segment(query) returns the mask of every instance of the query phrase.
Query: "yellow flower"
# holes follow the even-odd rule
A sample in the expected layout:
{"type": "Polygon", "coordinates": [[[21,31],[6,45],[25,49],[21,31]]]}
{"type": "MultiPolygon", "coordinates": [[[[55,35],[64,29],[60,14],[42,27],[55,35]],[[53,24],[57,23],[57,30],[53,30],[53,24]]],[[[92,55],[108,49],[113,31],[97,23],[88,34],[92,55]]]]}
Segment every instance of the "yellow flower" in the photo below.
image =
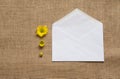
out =
{"type": "Polygon", "coordinates": [[[45,44],[44,41],[40,41],[39,45],[40,47],[44,47],[45,44]]]}
{"type": "Polygon", "coordinates": [[[45,36],[48,32],[48,27],[45,25],[42,26],[40,25],[37,27],[36,34],[41,37],[45,36]]]}
{"type": "Polygon", "coordinates": [[[39,55],[41,57],[43,57],[43,52],[40,52],[39,55]]]}

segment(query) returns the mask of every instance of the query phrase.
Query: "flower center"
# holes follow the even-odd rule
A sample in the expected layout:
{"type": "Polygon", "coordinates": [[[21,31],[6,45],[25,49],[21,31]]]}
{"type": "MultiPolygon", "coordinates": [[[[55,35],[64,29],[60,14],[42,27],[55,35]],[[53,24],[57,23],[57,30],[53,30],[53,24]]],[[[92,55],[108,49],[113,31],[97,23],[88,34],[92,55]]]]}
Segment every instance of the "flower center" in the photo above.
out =
{"type": "Polygon", "coordinates": [[[43,33],[44,31],[43,27],[41,30],[40,28],[40,32],[43,33]]]}
{"type": "Polygon", "coordinates": [[[44,44],[43,40],[42,42],[41,40],[40,44],[44,44]]]}

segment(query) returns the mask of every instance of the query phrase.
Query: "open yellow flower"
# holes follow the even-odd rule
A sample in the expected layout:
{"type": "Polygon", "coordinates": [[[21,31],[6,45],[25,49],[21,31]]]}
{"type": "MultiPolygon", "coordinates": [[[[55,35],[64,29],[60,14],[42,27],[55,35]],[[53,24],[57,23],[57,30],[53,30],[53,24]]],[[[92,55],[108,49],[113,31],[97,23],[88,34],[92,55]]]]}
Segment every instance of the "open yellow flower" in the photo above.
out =
{"type": "Polygon", "coordinates": [[[44,41],[40,41],[39,45],[40,47],[44,47],[45,44],[44,41]]]}
{"type": "Polygon", "coordinates": [[[41,37],[45,36],[48,32],[48,27],[45,25],[42,26],[40,25],[37,27],[36,34],[41,37]]]}

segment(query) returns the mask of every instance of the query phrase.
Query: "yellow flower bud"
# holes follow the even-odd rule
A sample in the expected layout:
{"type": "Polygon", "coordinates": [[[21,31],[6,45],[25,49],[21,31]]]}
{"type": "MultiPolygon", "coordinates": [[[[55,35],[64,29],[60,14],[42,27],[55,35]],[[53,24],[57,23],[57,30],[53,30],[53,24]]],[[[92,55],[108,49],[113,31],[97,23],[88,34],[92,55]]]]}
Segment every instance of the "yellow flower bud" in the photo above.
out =
{"type": "Polygon", "coordinates": [[[41,57],[43,57],[43,52],[40,52],[39,55],[41,57]]]}
{"type": "Polygon", "coordinates": [[[40,47],[44,47],[45,45],[44,41],[40,41],[39,45],[40,47]]]}

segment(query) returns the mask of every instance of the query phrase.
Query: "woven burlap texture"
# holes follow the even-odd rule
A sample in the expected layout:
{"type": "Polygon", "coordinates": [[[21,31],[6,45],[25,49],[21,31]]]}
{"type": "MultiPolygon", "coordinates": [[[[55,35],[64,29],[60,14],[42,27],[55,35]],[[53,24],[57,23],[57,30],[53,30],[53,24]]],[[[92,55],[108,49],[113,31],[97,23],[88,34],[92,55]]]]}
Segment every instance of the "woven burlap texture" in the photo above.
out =
{"type": "Polygon", "coordinates": [[[120,32],[119,34],[120,28],[120,0],[0,0],[0,79],[71,79],[120,79],[120,32]],[[85,12],[91,16],[102,22],[104,26],[104,39],[105,57],[105,61],[104,63],[82,62],[53,62],[51,61],[52,57],[52,23],[53,23],[57,20],[58,20],[76,8],[78,8],[85,12]],[[44,40],[46,45],[42,50],[38,46],[41,39],[36,36],[35,32],[38,25],[48,25],[49,31],[49,33],[41,40],[44,40]],[[39,54],[40,50],[44,52],[44,56],[40,59],[39,54]]]}

